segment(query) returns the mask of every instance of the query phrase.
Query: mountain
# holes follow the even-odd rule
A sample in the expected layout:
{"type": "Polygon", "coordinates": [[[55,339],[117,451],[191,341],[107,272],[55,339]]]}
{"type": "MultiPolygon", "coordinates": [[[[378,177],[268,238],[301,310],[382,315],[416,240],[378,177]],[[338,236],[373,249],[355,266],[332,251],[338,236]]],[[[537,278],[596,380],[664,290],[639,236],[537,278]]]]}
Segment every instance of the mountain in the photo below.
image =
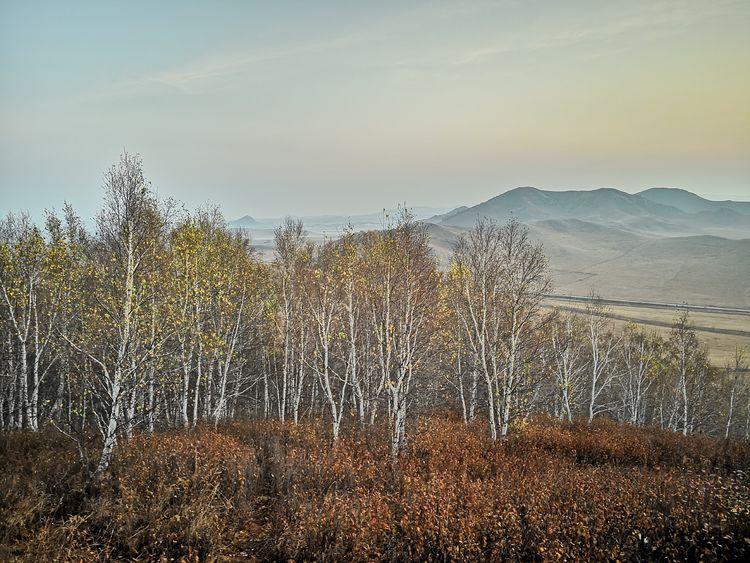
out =
{"type": "Polygon", "coordinates": [[[682,190],[653,189],[633,195],[609,187],[588,191],[546,191],[531,187],[520,187],[508,191],[475,206],[434,218],[430,221],[443,225],[469,229],[480,218],[489,218],[502,222],[512,217],[526,223],[537,221],[573,219],[630,230],[635,233],[653,236],[678,236],[711,235],[737,239],[750,237],[750,213],[744,213],[745,208],[750,212],[750,202],[714,202],[682,190]]]}
{"type": "Polygon", "coordinates": [[[584,295],[593,289],[603,295],[627,299],[735,306],[750,307],[750,215],[743,212],[750,205],[743,202],[713,202],[686,191],[674,189],[651,189],[635,195],[608,188],[589,191],[544,191],[530,186],[510,190],[475,206],[456,210],[430,219],[428,226],[432,246],[442,266],[447,265],[456,238],[483,217],[503,222],[513,216],[527,225],[533,239],[542,243],[549,260],[555,292],[584,295]]]}
{"type": "Polygon", "coordinates": [[[249,215],[246,215],[240,218],[229,222],[228,226],[232,228],[245,229],[251,229],[257,227],[259,223],[254,218],[249,215]]]}
{"type": "MultiPolygon", "coordinates": [[[[481,217],[489,217],[502,222],[513,216],[528,225],[532,239],[542,243],[550,265],[555,293],[586,295],[593,289],[605,297],[640,300],[746,307],[750,305],[750,215],[742,211],[746,206],[741,202],[712,202],[683,190],[653,189],[634,195],[610,188],[587,191],[556,192],[525,187],[510,190],[475,206],[449,209],[412,208],[414,215],[425,222],[433,249],[442,267],[446,267],[457,238],[481,217]]],[[[357,232],[384,227],[384,212],[363,215],[302,217],[310,238],[316,241],[339,236],[347,223],[357,232]]],[[[230,224],[246,230],[264,261],[274,259],[273,229],[281,220],[244,217],[230,224]]],[[[392,217],[393,210],[385,212],[392,217]]]]}
{"type": "Polygon", "coordinates": [[[750,202],[740,202],[728,200],[720,201],[716,201],[708,200],[686,190],[677,188],[651,188],[638,193],[637,195],[655,203],[674,207],[686,213],[694,214],[695,213],[725,210],[741,214],[750,215],[750,202]]]}
{"type": "Polygon", "coordinates": [[[440,223],[462,227],[471,227],[479,217],[487,217],[502,221],[514,217],[523,222],[538,220],[563,219],[575,219],[608,223],[620,223],[647,218],[657,220],[672,220],[680,217],[684,213],[674,207],[657,204],[637,195],[633,195],[611,188],[604,188],[588,191],[546,191],[531,187],[521,187],[506,192],[445,219],[440,223]]]}
{"type": "MultiPolygon", "coordinates": [[[[629,229],[572,219],[555,219],[528,222],[531,239],[542,243],[549,262],[555,294],[587,295],[592,289],[604,297],[665,302],[689,302],[694,304],[750,307],[750,239],[735,240],[708,235],[667,237],[639,234],[629,229]]],[[[442,267],[447,267],[456,238],[467,229],[439,224],[427,224],[431,245],[442,267]]]]}
{"type": "Polygon", "coordinates": [[[468,210],[468,206],[461,206],[451,210],[446,213],[435,215],[426,220],[431,223],[438,223],[445,220],[453,217],[458,214],[468,210]]]}
{"type": "MultiPolygon", "coordinates": [[[[350,227],[355,231],[377,230],[381,229],[396,217],[403,207],[392,209],[383,209],[377,212],[367,214],[341,215],[291,216],[303,222],[307,236],[314,240],[320,240],[338,237],[346,228],[350,227]]],[[[265,248],[272,242],[274,235],[274,229],[283,222],[284,217],[270,218],[254,218],[246,214],[243,218],[228,222],[229,227],[242,230],[251,237],[256,247],[265,248]]],[[[435,217],[447,212],[448,208],[441,208],[422,206],[406,207],[416,220],[426,220],[431,217],[435,217]]]]}

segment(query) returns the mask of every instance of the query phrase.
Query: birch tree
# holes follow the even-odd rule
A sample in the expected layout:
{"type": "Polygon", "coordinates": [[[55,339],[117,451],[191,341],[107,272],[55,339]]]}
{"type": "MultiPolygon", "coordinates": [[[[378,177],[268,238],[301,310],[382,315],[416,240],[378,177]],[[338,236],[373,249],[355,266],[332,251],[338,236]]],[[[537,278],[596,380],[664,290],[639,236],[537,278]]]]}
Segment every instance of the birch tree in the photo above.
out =
{"type": "Polygon", "coordinates": [[[40,387],[59,357],[59,348],[56,344],[55,337],[67,284],[65,273],[67,247],[62,235],[59,221],[53,214],[49,214],[46,226],[46,235],[32,224],[27,215],[8,215],[0,229],[2,234],[0,244],[0,292],[10,331],[16,340],[10,347],[17,351],[14,389],[18,389],[18,398],[13,401],[18,410],[14,417],[15,425],[20,426],[25,422],[26,426],[35,432],[39,427],[39,407],[40,387]]]}
{"type": "Polygon", "coordinates": [[[502,276],[502,231],[493,221],[479,220],[473,229],[459,237],[454,249],[447,277],[450,298],[457,323],[471,351],[473,368],[482,373],[486,388],[490,434],[494,440],[498,436],[496,388],[502,364],[501,354],[501,320],[500,307],[502,276]]]}
{"type": "Polygon", "coordinates": [[[680,430],[685,436],[693,431],[699,413],[710,372],[705,351],[699,342],[695,331],[690,320],[688,308],[684,308],[677,315],[667,343],[668,363],[668,368],[672,375],[673,382],[670,387],[671,401],[667,426],[674,431],[680,430]]]}
{"type": "Polygon", "coordinates": [[[81,314],[84,318],[82,340],[68,342],[75,350],[84,355],[95,365],[98,373],[97,384],[92,388],[101,406],[101,411],[96,413],[102,437],[102,447],[95,473],[102,473],[107,469],[120,432],[124,401],[133,391],[138,382],[139,371],[153,352],[139,344],[140,317],[149,289],[144,282],[150,249],[163,228],[163,222],[149,184],[144,175],[140,156],[124,153],[118,162],[104,174],[105,206],[97,219],[98,234],[88,266],[90,299],[83,307],[81,314]]]}
{"type": "Polygon", "coordinates": [[[372,328],[376,336],[378,361],[381,371],[381,380],[387,394],[391,431],[391,456],[396,457],[404,446],[409,402],[415,375],[420,369],[424,369],[433,330],[439,277],[435,260],[429,247],[425,226],[416,222],[408,212],[403,211],[398,216],[395,224],[372,237],[367,258],[371,265],[368,288],[372,328]]]}
{"type": "Polygon", "coordinates": [[[621,358],[622,371],[617,380],[620,399],[626,420],[632,425],[643,425],[646,419],[646,409],[650,391],[656,380],[655,373],[655,365],[659,360],[660,339],[654,334],[650,335],[643,329],[639,329],[631,323],[625,329],[619,350],[621,358]]]}
{"type": "Polygon", "coordinates": [[[592,422],[596,415],[609,409],[610,405],[601,401],[601,399],[609,388],[615,376],[614,365],[615,355],[618,342],[612,334],[609,326],[604,317],[605,310],[601,302],[593,295],[587,305],[587,329],[589,360],[589,374],[588,421],[592,422]]]}
{"type": "Polygon", "coordinates": [[[341,276],[340,262],[338,258],[338,245],[329,242],[318,248],[309,275],[309,281],[305,286],[305,301],[313,329],[315,346],[311,365],[315,372],[331,417],[333,441],[338,439],[341,422],[344,414],[347,392],[350,381],[351,372],[347,363],[343,345],[346,339],[344,315],[344,303],[345,283],[341,276]]]}
{"type": "Polygon", "coordinates": [[[502,386],[497,397],[502,401],[500,407],[500,435],[506,436],[512,415],[511,408],[518,391],[521,380],[522,357],[525,346],[534,341],[532,336],[544,322],[539,312],[541,301],[552,285],[547,262],[541,245],[530,241],[528,228],[512,218],[500,230],[500,264],[501,270],[500,293],[500,320],[502,324],[502,337],[503,353],[502,386]]]}
{"type": "Polygon", "coordinates": [[[278,416],[283,423],[286,419],[288,406],[292,408],[292,420],[298,422],[306,375],[305,348],[308,339],[307,328],[303,321],[303,274],[308,265],[312,252],[312,244],[307,240],[302,222],[287,218],[274,232],[275,247],[274,280],[278,310],[276,324],[279,338],[281,342],[281,366],[280,381],[277,387],[278,416]]]}
{"type": "Polygon", "coordinates": [[[579,318],[572,314],[565,314],[562,318],[553,323],[550,332],[550,339],[554,361],[554,371],[557,389],[559,390],[559,418],[572,422],[575,410],[579,402],[584,385],[586,372],[586,362],[583,329],[579,318]]]}
{"type": "Polygon", "coordinates": [[[726,414],[726,421],[724,435],[725,439],[729,438],[733,425],[737,406],[746,403],[747,387],[747,368],[745,352],[742,348],[736,345],[734,355],[726,368],[728,384],[728,394],[726,414]]]}

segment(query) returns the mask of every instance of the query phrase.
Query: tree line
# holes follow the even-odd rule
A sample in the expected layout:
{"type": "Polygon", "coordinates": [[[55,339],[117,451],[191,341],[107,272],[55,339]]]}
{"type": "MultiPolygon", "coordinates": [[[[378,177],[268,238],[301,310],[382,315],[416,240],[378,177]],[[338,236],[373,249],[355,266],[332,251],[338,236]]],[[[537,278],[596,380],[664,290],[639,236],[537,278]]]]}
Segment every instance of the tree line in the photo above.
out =
{"type": "Polygon", "coordinates": [[[604,416],[635,425],[656,425],[686,434],[699,432],[747,438],[750,433],[750,397],[744,353],[738,349],[731,366],[713,368],[685,310],[678,315],[667,337],[634,325],[618,330],[603,315],[603,306],[593,299],[585,314],[555,311],[542,302],[552,283],[543,249],[516,220],[501,225],[485,219],[459,238],[447,269],[442,272],[430,248],[426,227],[404,210],[386,221],[382,230],[360,233],[347,228],[337,239],[312,243],[300,222],[288,218],[275,231],[275,260],[261,262],[245,234],[228,228],[218,210],[207,208],[188,213],[169,201],[159,201],[145,176],[140,156],[125,154],[104,175],[104,203],[92,234],[69,205],[59,214],[49,213],[42,229],[24,215],[9,214],[0,225],[0,423],[5,430],[52,425],[76,443],[87,460],[86,436],[99,435],[94,467],[105,472],[115,447],[135,432],[219,422],[239,417],[260,417],[295,423],[305,418],[323,417],[336,441],[343,424],[388,425],[392,455],[397,457],[407,437],[407,422],[418,413],[437,408],[458,410],[466,423],[483,418],[494,440],[541,412],[563,420],[604,416]]]}

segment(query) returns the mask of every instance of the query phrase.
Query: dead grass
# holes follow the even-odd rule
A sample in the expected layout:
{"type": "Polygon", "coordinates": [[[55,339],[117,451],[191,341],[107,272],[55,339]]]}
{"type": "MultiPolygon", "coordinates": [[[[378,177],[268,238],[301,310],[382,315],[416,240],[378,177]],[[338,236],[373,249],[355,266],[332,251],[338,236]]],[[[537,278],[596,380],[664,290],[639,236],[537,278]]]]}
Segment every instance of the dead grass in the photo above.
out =
{"type": "Polygon", "coordinates": [[[363,560],[600,559],[743,559],[750,542],[750,503],[747,470],[750,464],[750,444],[697,437],[687,438],[655,429],[640,429],[608,423],[564,425],[540,419],[501,442],[491,443],[482,427],[466,427],[450,417],[434,416],[421,419],[412,430],[410,444],[396,464],[389,461],[386,433],[381,427],[364,434],[351,428],[333,448],[329,444],[325,425],[317,421],[296,426],[269,422],[241,422],[188,435],[176,431],[135,438],[119,450],[110,474],[95,483],[86,482],[73,449],[52,430],[38,434],[18,433],[0,435],[0,558],[25,560],[219,558],[363,560]]]}
{"type": "MultiPolygon", "coordinates": [[[[701,329],[705,327],[721,330],[738,331],[750,333],[750,316],[690,311],[690,321],[694,324],[698,337],[707,347],[711,364],[718,368],[723,368],[732,361],[737,346],[750,352],[750,337],[736,334],[722,334],[701,329]]],[[[608,306],[607,312],[628,320],[611,319],[612,324],[619,329],[623,328],[630,322],[642,325],[648,330],[653,330],[667,338],[675,317],[675,311],[670,309],[658,309],[645,307],[625,306],[608,306]],[[657,323],[661,326],[646,323],[657,323]]],[[[586,314],[585,307],[570,302],[558,300],[548,300],[547,304],[574,310],[581,314],[586,314]]]]}

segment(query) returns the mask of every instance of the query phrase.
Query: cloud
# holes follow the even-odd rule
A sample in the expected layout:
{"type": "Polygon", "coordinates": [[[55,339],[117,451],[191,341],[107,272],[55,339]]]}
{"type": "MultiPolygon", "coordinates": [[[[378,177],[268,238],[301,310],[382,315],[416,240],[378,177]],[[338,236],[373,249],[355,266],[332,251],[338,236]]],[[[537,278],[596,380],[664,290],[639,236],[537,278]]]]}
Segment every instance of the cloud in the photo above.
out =
{"type": "MultiPolygon", "coordinates": [[[[400,33],[413,33],[423,27],[427,20],[451,20],[457,17],[473,15],[497,5],[489,1],[464,4],[427,5],[407,8],[389,16],[367,22],[356,29],[343,32],[335,36],[299,44],[242,51],[209,53],[186,63],[121,81],[99,92],[95,97],[103,98],[136,95],[153,91],[154,87],[165,87],[184,93],[201,93],[219,88],[226,84],[225,80],[240,76],[258,65],[283,61],[304,56],[331,52],[342,56],[356,46],[368,43],[388,42],[389,38],[400,33]]],[[[415,63],[385,62],[381,64],[369,59],[366,64],[383,67],[408,66],[415,63]]],[[[431,59],[427,64],[434,65],[436,61],[431,59]]]]}
{"type": "Polygon", "coordinates": [[[262,48],[246,51],[208,54],[181,65],[174,66],[155,72],[145,74],[132,79],[122,80],[100,91],[95,98],[124,97],[152,92],[155,88],[166,88],[185,94],[205,93],[219,89],[226,85],[227,81],[242,75],[258,65],[279,62],[340,47],[353,39],[350,35],[332,39],[276,48],[262,48]]]}
{"type": "Polygon", "coordinates": [[[750,4],[741,0],[718,0],[696,3],[668,0],[644,7],[631,8],[628,12],[610,15],[604,22],[581,21],[550,29],[525,30],[522,37],[516,36],[497,42],[482,45],[459,56],[452,62],[457,66],[479,64],[499,55],[518,52],[570,47],[583,43],[610,40],[645,31],[660,32],[667,32],[684,28],[714,17],[737,14],[750,15],[750,4]]]}
{"type": "Polygon", "coordinates": [[[142,77],[139,81],[144,84],[158,84],[179,89],[186,89],[192,85],[201,82],[239,74],[252,65],[284,59],[289,53],[278,52],[276,53],[270,52],[247,55],[230,55],[208,61],[197,61],[183,67],[170,69],[142,77]]]}
{"type": "MultiPolygon", "coordinates": [[[[488,37],[478,43],[471,37],[464,41],[460,29],[470,30],[478,18],[502,17],[504,8],[498,3],[428,4],[410,8],[377,20],[368,21],[358,28],[330,37],[294,45],[260,47],[245,51],[210,53],[186,63],[118,82],[95,94],[96,98],[123,97],[169,90],[184,94],[202,94],[228,88],[252,69],[268,63],[278,64],[301,57],[326,55],[326,63],[352,57],[357,67],[438,76],[444,79],[460,79],[464,70],[490,62],[498,56],[572,47],[583,44],[607,44],[609,50],[616,39],[627,38],[629,46],[654,34],[672,33],[713,17],[731,15],[750,15],[750,4],[742,0],[683,1],[663,0],[652,4],[623,4],[620,10],[613,10],[607,5],[599,10],[563,10],[553,4],[547,15],[537,7],[538,23],[515,30],[498,31],[499,38],[493,40],[488,37]],[[461,40],[457,46],[435,40],[446,27],[456,29],[461,40]],[[407,39],[402,46],[398,44],[399,37],[407,39]]],[[[587,56],[594,58],[597,54],[592,48],[587,56]]]]}
{"type": "Polygon", "coordinates": [[[185,93],[201,93],[215,88],[222,84],[222,79],[230,79],[246,72],[254,66],[266,63],[281,61],[315,51],[321,45],[312,44],[280,49],[246,53],[226,53],[200,58],[183,65],[144,75],[133,80],[125,81],[115,86],[113,92],[125,95],[146,91],[154,86],[170,88],[185,93]]]}

